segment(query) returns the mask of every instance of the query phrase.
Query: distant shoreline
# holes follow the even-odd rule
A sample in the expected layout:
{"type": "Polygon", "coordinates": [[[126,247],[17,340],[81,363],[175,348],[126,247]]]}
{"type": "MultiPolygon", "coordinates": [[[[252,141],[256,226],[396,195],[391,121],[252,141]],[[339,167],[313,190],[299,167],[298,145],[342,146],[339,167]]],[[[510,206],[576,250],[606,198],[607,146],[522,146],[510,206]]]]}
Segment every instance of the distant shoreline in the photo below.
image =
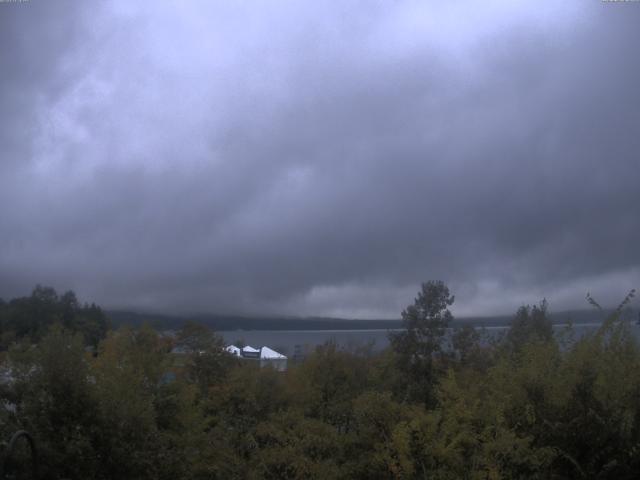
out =
{"type": "MultiPolygon", "coordinates": [[[[334,318],[248,317],[243,316],[211,315],[180,316],[122,311],[112,311],[106,310],[106,314],[114,327],[126,325],[137,327],[146,323],[159,330],[172,330],[179,329],[187,320],[203,324],[217,331],[275,331],[326,332],[373,331],[399,330],[403,329],[401,319],[371,319],[367,320],[334,318]]],[[[599,325],[610,312],[608,311],[579,310],[573,311],[559,312],[550,316],[555,327],[565,326],[569,324],[593,326],[599,325]]],[[[465,317],[454,320],[451,327],[471,326],[490,329],[507,327],[512,320],[513,316],[496,316],[492,317],[465,317]]]]}

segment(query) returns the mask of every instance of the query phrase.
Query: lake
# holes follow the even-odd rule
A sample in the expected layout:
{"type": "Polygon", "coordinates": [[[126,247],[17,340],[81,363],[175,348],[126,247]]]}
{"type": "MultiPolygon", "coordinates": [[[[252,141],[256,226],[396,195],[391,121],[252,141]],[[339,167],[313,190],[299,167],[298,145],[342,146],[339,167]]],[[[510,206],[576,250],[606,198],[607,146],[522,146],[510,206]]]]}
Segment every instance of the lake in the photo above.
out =
{"type": "Polygon", "coordinates": [[[364,346],[372,342],[376,350],[380,350],[386,347],[389,343],[387,336],[389,331],[385,329],[373,329],[369,330],[285,330],[281,331],[247,330],[222,331],[217,333],[222,335],[226,342],[230,344],[241,343],[257,347],[268,346],[285,355],[292,355],[297,344],[305,351],[312,350],[315,346],[323,344],[328,341],[335,341],[338,345],[349,348],[353,347],[364,346]]]}
{"type": "MultiPolygon", "coordinates": [[[[268,346],[285,355],[292,355],[298,344],[302,350],[308,352],[328,341],[333,341],[341,347],[352,348],[361,347],[371,343],[374,350],[381,350],[388,346],[388,329],[371,329],[369,330],[244,330],[223,331],[219,332],[228,344],[242,343],[256,347],[268,346]]],[[[602,323],[588,323],[573,325],[574,335],[578,338],[585,333],[597,329],[602,323]]],[[[489,336],[495,336],[506,333],[507,326],[484,327],[489,336]]],[[[632,323],[631,328],[635,336],[640,338],[640,327],[632,323]]],[[[554,328],[558,333],[566,328],[566,324],[556,324],[554,328]]]]}

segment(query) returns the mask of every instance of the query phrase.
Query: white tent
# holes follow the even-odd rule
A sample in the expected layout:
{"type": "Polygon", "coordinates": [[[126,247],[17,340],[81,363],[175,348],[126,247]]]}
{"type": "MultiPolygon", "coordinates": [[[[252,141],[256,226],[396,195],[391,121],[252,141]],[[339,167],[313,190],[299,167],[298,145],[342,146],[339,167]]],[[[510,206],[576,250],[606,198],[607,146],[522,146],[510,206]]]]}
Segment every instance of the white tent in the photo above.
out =
{"type": "Polygon", "coordinates": [[[241,356],[244,358],[255,359],[259,359],[260,357],[260,350],[252,347],[250,346],[246,346],[242,348],[241,356]]]}
{"type": "Polygon", "coordinates": [[[287,368],[287,357],[266,346],[261,347],[260,359],[260,363],[261,367],[268,366],[278,371],[285,371],[287,368]]]}
{"type": "Polygon", "coordinates": [[[263,359],[286,359],[287,357],[266,346],[263,346],[261,350],[261,354],[260,358],[263,359]]]}
{"type": "Polygon", "coordinates": [[[234,345],[230,345],[225,348],[225,349],[227,352],[235,356],[241,356],[241,349],[238,347],[234,345]]]}
{"type": "Polygon", "coordinates": [[[279,371],[285,371],[287,368],[287,357],[284,355],[266,346],[259,349],[249,346],[247,346],[240,348],[234,345],[229,345],[224,348],[230,354],[246,360],[259,360],[260,367],[269,366],[279,371]]]}

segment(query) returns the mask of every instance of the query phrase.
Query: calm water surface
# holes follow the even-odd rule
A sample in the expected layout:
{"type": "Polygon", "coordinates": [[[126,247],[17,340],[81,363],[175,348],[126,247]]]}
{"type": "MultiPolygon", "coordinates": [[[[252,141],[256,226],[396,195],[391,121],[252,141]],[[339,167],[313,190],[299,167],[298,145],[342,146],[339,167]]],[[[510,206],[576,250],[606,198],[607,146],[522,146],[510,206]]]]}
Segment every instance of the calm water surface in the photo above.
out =
{"type": "MultiPolygon", "coordinates": [[[[372,344],[374,350],[380,350],[389,345],[388,335],[389,329],[371,329],[369,330],[289,330],[279,331],[257,330],[244,331],[240,330],[219,332],[228,344],[242,343],[246,345],[251,345],[255,347],[268,346],[286,355],[292,355],[297,345],[304,351],[310,351],[328,341],[333,341],[342,347],[351,348],[361,347],[372,344]]],[[[585,333],[594,330],[599,327],[601,323],[590,323],[573,325],[574,338],[578,338],[585,333]]],[[[504,326],[484,327],[487,335],[494,337],[505,333],[508,327],[504,326]]],[[[640,338],[640,327],[634,323],[631,327],[634,334],[640,338]]],[[[566,329],[566,325],[554,325],[555,331],[559,333],[566,329]]]]}

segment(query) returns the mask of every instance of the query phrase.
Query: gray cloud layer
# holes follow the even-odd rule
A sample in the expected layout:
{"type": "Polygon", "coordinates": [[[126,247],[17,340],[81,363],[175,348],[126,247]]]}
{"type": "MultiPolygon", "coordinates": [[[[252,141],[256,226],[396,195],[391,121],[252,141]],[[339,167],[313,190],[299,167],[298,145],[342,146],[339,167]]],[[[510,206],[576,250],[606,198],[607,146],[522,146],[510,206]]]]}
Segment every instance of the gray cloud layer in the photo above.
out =
{"type": "Polygon", "coordinates": [[[219,2],[32,2],[0,4],[0,296],[22,295],[37,282],[68,288],[108,306],[180,311],[260,312],[370,316],[397,315],[424,279],[443,278],[458,293],[458,314],[500,313],[546,296],[556,308],[580,306],[587,290],[610,302],[640,283],[640,60],[640,5],[578,1],[544,5],[539,2],[352,2],[223,3],[219,2]]]}

